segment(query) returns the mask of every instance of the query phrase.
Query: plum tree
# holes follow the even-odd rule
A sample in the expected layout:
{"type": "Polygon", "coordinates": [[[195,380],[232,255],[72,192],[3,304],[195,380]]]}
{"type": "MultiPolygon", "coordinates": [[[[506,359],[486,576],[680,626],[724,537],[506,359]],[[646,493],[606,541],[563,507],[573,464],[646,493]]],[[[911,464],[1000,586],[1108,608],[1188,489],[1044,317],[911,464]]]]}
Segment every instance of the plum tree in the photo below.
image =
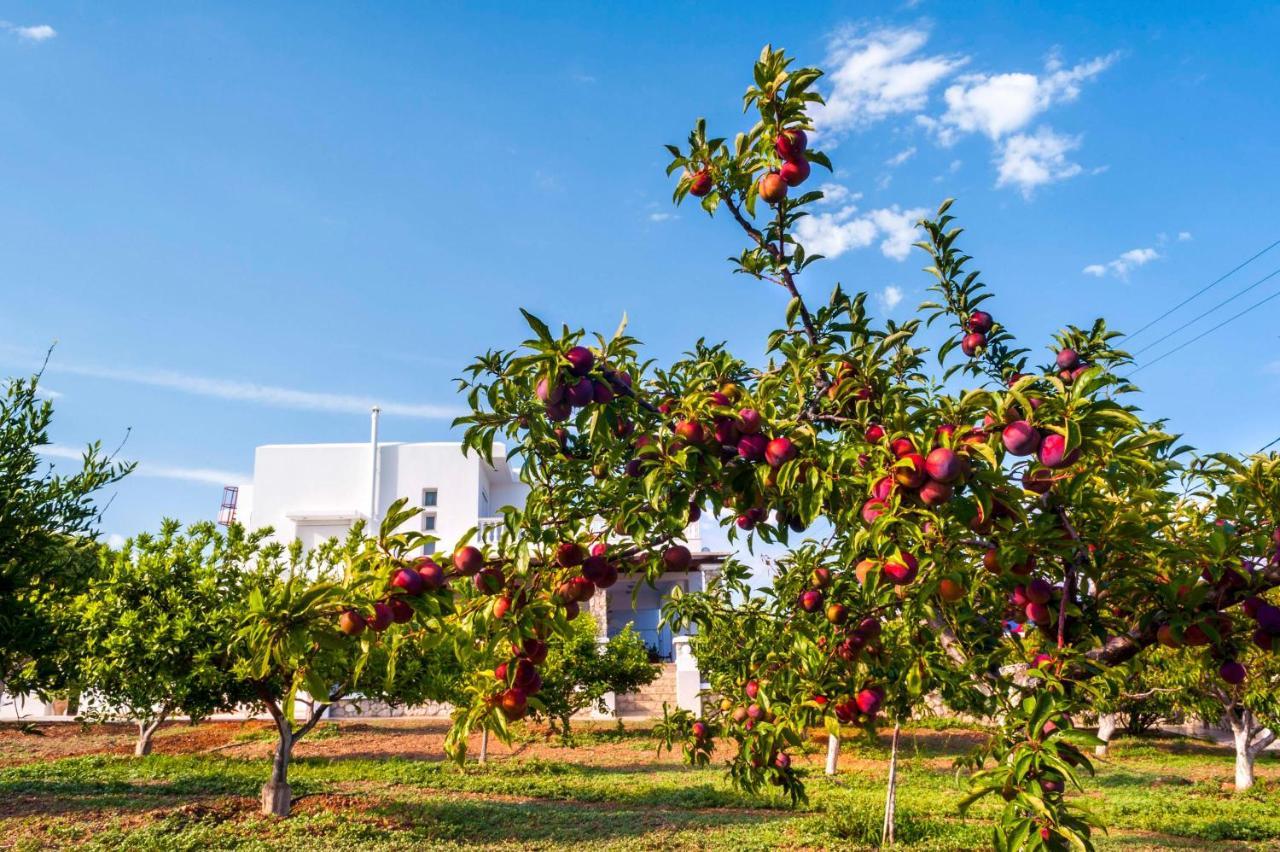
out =
{"type": "MultiPolygon", "coordinates": [[[[665,368],[643,360],[624,322],[611,337],[550,326],[525,312],[533,335],[516,349],[485,352],[466,372],[465,447],[489,457],[499,435],[511,443],[531,492],[523,509],[506,509],[504,527],[483,558],[502,567],[506,594],[520,600],[497,626],[470,619],[467,629],[513,642],[564,628],[573,610],[558,589],[581,573],[554,558],[563,543],[602,545],[615,569],[645,579],[689,567],[691,554],[677,543],[693,516],[725,524],[730,541],[782,543],[789,549],[766,596],[743,594],[746,569],[731,562],[705,592],[675,597],[665,614],[674,625],[768,638],[744,644],[713,682],[728,703],[693,720],[675,713],[663,732],[684,731],[690,759],[704,758],[715,735],[737,743],[731,778],[751,790],[776,783],[799,799],[802,775],[782,754],[806,736],[809,727],[906,719],[933,692],[955,709],[1002,718],[999,734],[968,762],[973,798],[996,794],[1007,802],[993,828],[993,843],[1001,848],[1089,846],[1095,819],[1063,795],[1091,765],[1081,749],[1098,741],[1070,724],[1089,704],[1093,678],[1194,625],[1211,647],[1221,643],[1215,616],[1280,583],[1273,532],[1280,521],[1279,458],[1214,456],[1188,464],[1177,439],[1127,401],[1138,389],[1119,373],[1130,360],[1105,322],[1064,327],[1037,362],[990,309],[992,294],[961,248],[950,200],[920,224],[934,299],[914,319],[877,325],[866,311],[866,297],[837,286],[821,305],[802,295],[799,281],[817,260],[795,236],[795,225],[822,191],[788,193],[781,169],[801,152],[806,162],[830,169],[829,157],[807,145],[820,70],[794,67],[784,53],[765,47],[744,100],[759,120],[729,141],[697,121],[684,146],[669,145],[676,203],[694,197],[711,216],[727,216],[746,237],[733,269],[787,294],[783,324],[765,340],[767,363],[752,365],[705,339],[665,368]],[[613,391],[567,409],[556,400],[589,379],[613,391]],[[583,346],[594,354],[585,375],[569,353],[583,346]],[[1229,539],[1216,520],[1238,531],[1229,539]]],[[[458,729],[495,714],[491,680],[458,729]]]]}

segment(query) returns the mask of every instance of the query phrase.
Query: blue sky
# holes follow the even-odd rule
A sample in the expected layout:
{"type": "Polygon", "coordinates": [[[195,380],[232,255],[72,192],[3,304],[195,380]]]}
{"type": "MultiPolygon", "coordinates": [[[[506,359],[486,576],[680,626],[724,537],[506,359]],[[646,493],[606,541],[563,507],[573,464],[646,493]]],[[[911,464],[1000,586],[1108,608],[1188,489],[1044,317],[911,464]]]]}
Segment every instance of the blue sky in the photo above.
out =
{"type": "MultiPolygon", "coordinates": [[[[965,242],[998,295],[993,312],[1037,349],[1057,327],[1106,314],[1117,328],[1135,329],[1279,237],[1276,221],[1280,8],[1266,4],[940,4],[806,4],[785,15],[776,4],[451,4],[0,4],[0,370],[15,375],[58,342],[45,385],[57,394],[56,443],[73,448],[97,437],[143,463],[142,474],[120,484],[103,529],[125,534],[156,526],[161,516],[212,517],[224,478],[250,472],[253,446],[268,442],[366,440],[368,401],[383,401],[388,440],[443,439],[458,404],[451,381],[473,353],[522,339],[521,305],[550,319],[612,331],[623,311],[656,357],[669,358],[698,337],[724,338],[753,358],[784,307],[778,293],[731,275],[723,259],[741,244],[729,223],[670,207],[662,143],[680,141],[699,114],[727,136],[746,126],[738,106],[754,58],[766,40],[829,70],[820,136],[837,165],[831,202],[803,236],[831,258],[806,275],[805,291],[821,298],[835,281],[872,292],[877,311],[901,319],[926,295],[921,254],[906,250],[912,218],[952,195],[969,233],[965,242]]],[[[1202,447],[1250,451],[1280,435],[1279,299],[1139,373],[1146,408],[1202,447]]],[[[1133,342],[1138,350],[1280,266],[1278,247],[1133,342]]],[[[1145,361],[1280,289],[1279,275],[1143,354],[1145,361]]]]}

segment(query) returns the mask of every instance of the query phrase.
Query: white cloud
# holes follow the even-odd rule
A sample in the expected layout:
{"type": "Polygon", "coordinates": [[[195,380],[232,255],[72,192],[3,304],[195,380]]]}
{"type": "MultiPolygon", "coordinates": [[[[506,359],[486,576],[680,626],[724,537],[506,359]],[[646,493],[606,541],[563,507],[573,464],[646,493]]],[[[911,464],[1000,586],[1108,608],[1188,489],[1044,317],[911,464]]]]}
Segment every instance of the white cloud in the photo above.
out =
{"type": "Polygon", "coordinates": [[[838,204],[854,202],[861,198],[862,194],[853,192],[843,185],[834,183],[823,183],[817,188],[824,194],[819,203],[826,204],[838,204]]]}
{"type": "Polygon", "coordinates": [[[648,217],[649,221],[656,222],[661,222],[673,219],[678,217],[674,214],[667,212],[655,212],[649,214],[648,217]]]}
{"type": "Polygon", "coordinates": [[[106,538],[106,543],[112,550],[118,550],[123,547],[126,541],[126,537],[118,533],[112,533],[106,538]]]}
{"type": "Polygon", "coordinates": [[[1177,237],[1178,241],[1183,242],[1192,240],[1193,238],[1191,233],[1187,231],[1180,231],[1177,237]]]}
{"type": "Polygon", "coordinates": [[[886,311],[890,311],[902,301],[903,295],[902,289],[894,285],[887,285],[879,295],[879,299],[886,311]]]}
{"type": "Polygon", "coordinates": [[[919,54],[928,39],[928,33],[924,29],[888,28],[867,32],[845,27],[830,40],[826,64],[830,70],[826,80],[831,89],[826,95],[826,105],[817,107],[813,113],[818,133],[834,135],[871,124],[896,114],[919,111],[925,107],[930,90],[968,61],[965,57],[919,54]]]}
{"type": "MultiPolygon", "coordinates": [[[[250,476],[240,473],[208,468],[200,468],[164,465],[140,462],[131,476],[172,479],[186,481],[222,485],[245,483],[253,481],[250,476]]],[[[57,444],[51,444],[38,447],[39,454],[50,457],[80,460],[83,456],[83,449],[57,444]]]]}
{"type": "Polygon", "coordinates": [[[1161,257],[1160,253],[1153,248],[1137,248],[1125,252],[1115,259],[1104,264],[1090,264],[1083,269],[1082,273],[1101,278],[1109,274],[1123,280],[1127,280],[1129,272],[1133,269],[1144,265],[1161,257]]]}
{"type": "Polygon", "coordinates": [[[916,147],[912,146],[900,152],[887,160],[885,164],[891,167],[895,167],[901,165],[914,156],[917,151],[916,147]]]}
{"type": "Polygon", "coordinates": [[[809,253],[834,258],[848,251],[867,247],[878,239],[881,252],[887,257],[900,261],[905,259],[918,236],[917,222],[928,212],[926,208],[901,209],[896,206],[859,213],[855,206],[849,205],[834,212],[814,214],[801,218],[796,224],[796,237],[809,253]]]}
{"type": "Polygon", "coordinates": [[[1048,127],[1041,127],[1033,134],[1019,134],[1008,138],[1000,145],[997,154],[998,173],[996,187],[1002,187],[1012,185],[1019,189],[1024,196],[1029,198],[1037,187],[1078,175],[1082,170],[1081,166],[1069,160],[1066,155],[1080,146],[1080,138],[1056,133],[1048,127]]]}
{"type": "Polygon", "coordinates": [[[49,40],[55,37],[57,33],[53,27],[47,24],[43,24],[27,26],[22,26],[0,21],[0,29],[7,30],[23,40],[37,43],[49,40]]]}
{"type": "Polygon", "coordinates": [[[1044,76],[1022,72],[995,74],[972,74],[961,77],[944,91],[944,96],[948,109],[937,121],[930,119],[923,123],[932,127],[943,144],[951,144],[959,134],[979,132],[994,140],[1023,129],[1054,104],[1073,101],[1079,97],[1082,83],[1094,78],[1114,62],[1117,56],[1111,53],[1065,70],[1055,58],[1048,61],[1044,76]]]}
{"type": "Polygon", "coordinates": [[[422,419],[451,419],[465,412],[459,406],[398,402],[367,396],[311,391],[225,379],[204,377],[165,370],[116,368],[57,362],[48,365],[47,371],[77,375],[162,388],[192,395],[260,404],[271,407],[296,410],[351,414],[367,414],[374,405],[379,406],[384,414],[422,419]]]}

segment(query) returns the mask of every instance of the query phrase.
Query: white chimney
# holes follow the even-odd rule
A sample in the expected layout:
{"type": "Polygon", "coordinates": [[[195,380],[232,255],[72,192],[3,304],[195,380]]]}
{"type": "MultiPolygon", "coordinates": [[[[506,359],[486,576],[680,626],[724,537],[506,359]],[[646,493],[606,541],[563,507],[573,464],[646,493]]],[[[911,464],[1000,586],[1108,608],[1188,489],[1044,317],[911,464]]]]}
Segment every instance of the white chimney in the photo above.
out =
{"type": "Polygon", "coordinates": [[[371,409],[371,475],[370,494],[369,527],[368,533],[373,534],[376,530],[378,502],[379,456],[379,421],[380,409],[377,405],[371,409]]]}

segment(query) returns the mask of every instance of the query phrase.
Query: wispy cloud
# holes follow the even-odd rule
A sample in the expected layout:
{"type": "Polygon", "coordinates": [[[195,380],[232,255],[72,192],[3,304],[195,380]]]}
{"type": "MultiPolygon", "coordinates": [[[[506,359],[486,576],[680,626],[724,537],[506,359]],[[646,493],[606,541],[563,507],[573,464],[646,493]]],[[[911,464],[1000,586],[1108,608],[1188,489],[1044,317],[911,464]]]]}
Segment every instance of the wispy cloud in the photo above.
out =
{"type": "Polygon", "coordinates": [[[650,222],[662,222],[678,218],[678,215],[668,212],[654,212],[647,215],[650,222]]]}
{"type": "MultiPolygon", "coordinates": [[[[218,485],[231,485],[252,482],[252,477],[242,473],[209,468],[189,467],[140,462],[131,476],[169,479],[218,485]]],[[[83,456],[83,449],[59,444],[49,444],[37,448],[40,454],[47,457],[80,460],[83,456]]]]}
{"type": "Polygon", "coordinates": [[[1033,134],[1018,134],[1005,140],[997,153],[997,187],[1013,185],[1028,199],[1038,187],[1075,176],[1082,171],[1082,166],[1069,160],[1067,154],[1080,147],[1080,138],[1055,133],[1049,127],[1041,127],[1033,134]]]}
{"type": "Polygon", "coordinates": [[[40,43],[54,38],[57,34],[56,30],[48,24],[42,24],[26,26],[18,25],[4,21],[0,21],[0,29],[10,33],[25,41],[40,43]]]}
{"type": "Polygon", "coordinates": [[[1153,247],[1133,249],[1125,252],[1115,259],[1106,263],[1090,264],[1083,269],[1082,273],[1098,277],[1103,277],[1109,274],[1126,281],[1130,271],[1135,268],[1142,266],[1162,256],[1153,247]]]}
{"type": "Polygon", "coordinates": [[[890,311],[902,301],[903,297],[903,291],[897,286],[888,284],[878,296],[879,301],[886,311],[890,311]]]}
{"type": "Polygon", "coordinates": [[[916,154],[916,147],[911,146],[896,154],[892,157],[885,161],[885,165],[892,167],[900,166],[916,154]]]}
{"type": "Polygon", "coordinates": [[[1178,241],[1182,242],[1189,241],[1193,239],[1193,237],[1191,233],[1187,231],[1180,231],[1177,236],[1178,241]]]}
{"type": "MultiPolygon", "coordinates": [[[[384,414],[422,419],[450,419],[464,413],[460,406],[400,402],[369,396],[304,390],[235,380],[199,376],[167,370],[117,368],[54,361],[46,367],[47,372],[82,376],[161,388],[192,395],[259,404],[276,408],[349,414],[366,414],[376,404],[384,414]]],[[[23,366],[31,366],[30,362],[23,358],[23,366]]],[[[14,363],[16,359],[4,359],[14,363]]]]}

